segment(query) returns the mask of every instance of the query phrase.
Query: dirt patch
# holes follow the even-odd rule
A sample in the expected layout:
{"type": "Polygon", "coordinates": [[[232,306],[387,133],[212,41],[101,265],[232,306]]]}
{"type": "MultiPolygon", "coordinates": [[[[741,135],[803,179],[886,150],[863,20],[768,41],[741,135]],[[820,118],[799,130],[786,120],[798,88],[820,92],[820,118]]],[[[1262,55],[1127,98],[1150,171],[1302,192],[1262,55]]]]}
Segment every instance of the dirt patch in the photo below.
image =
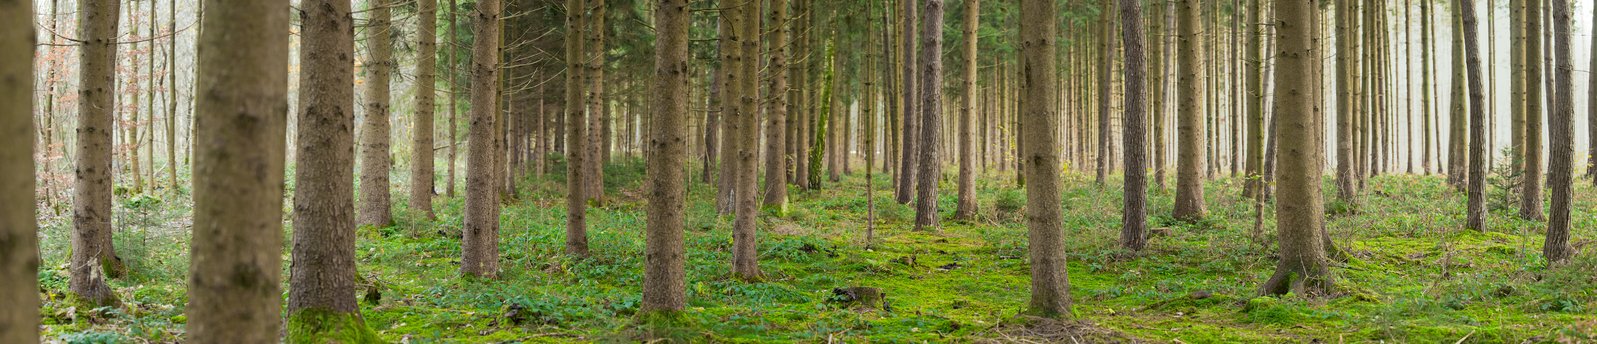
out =
{"type": "Polygon", "coordinates": [[[1154,343],[1146,340],[1139,339],[1111,329],[1100,327],[1089,321],[1048,319],[1022,315],[976,335],[975,343],[1135,343],[1154,343]]]}

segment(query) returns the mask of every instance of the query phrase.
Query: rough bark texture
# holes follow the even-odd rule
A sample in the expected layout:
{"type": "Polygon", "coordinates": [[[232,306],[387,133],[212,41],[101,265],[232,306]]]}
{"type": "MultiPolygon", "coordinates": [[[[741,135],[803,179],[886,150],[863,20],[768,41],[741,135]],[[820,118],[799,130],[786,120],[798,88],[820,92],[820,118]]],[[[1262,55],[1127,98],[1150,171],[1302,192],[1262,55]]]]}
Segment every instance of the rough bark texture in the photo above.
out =
{"type": "Polygon", "coordinates": [[[1486,231],[1485,186],[1486,171],[1485,124],[1486,118],[1484,102],[1484,90],[1481,72],[1481,60],[1477,40],[1476,17],[1470,0],[1459,0],[1460,7],[1467,10],[1459,11],[1462,15],[1467,74],[1470,103],[1470,153],[1466,228],[1481,231],[1486,231]]]}
{"type": "Polygon", "coordinates": [[[657,37],[653,104],[654,118],[647,138],[649,153],[647,157],[647,224],[643,289],[641,308],[643,312],[680,312],[685,305],[685,262],[684,239],[685,204],[685,170],[687,163],[689,77],[691,72],[688,66],[688,31],[691,21],[687,0],[660,0],[655,9],[657,37]]]}
{"type": "MultiPolygon", "coordinates": [[[[1468,163],[1469,147],[1467,105],[1465,81],[1465,60],[1462,53],[1452,55],[1451,62],[1452,75],[1449,117],[1449,149],[1447,170],[1449,184],[1458,190],[1465,190],[1469,172],[1468,163]]],[[[1455,33],[1462,29],[1462,18],[1454,2],[1450,23],[1455,33]]],[[[1452,50],[1462,52],[1464,48],[1463,35],[1453,35],[1452,44],[1452,50]]]]}
{"type": "Polygon", "coordinates": [[[915,0],[900,0],[903,2],[902,23],[899,33],[902,38],[900,53],[903,57],[902,72],[903,81],[901,85],[903,110],[900,120],[900,152],[899,171],[895,193],[895,201],[902,204],[908,204],[912,198],[918,170],[916,162],[918,156],[917,149],[919,132],[918,127],[919,90],[921,85],[917,81],[917,54],[915,49],[916,25],[916,11],[915,0]]]}
{"type": "Polygon", "coordinates": [[[498,0],[479,0],[475,13],[474,32],[476,39],[472,49],[473,54],[471,74],[470,115],[465,210],[462,243],[461,273],[466,275],[483,278],[495,278],[499,268],[499,252],[498,245],[500,208],[497,178],[497,150],[494,146],[496,121],[496,97],[498,82],[500,4],[498,0]]]}
{"type": "Polygon", "coordinates": [[[1315,15],[1316,1],[1283,1],[1275,1],[1275,25],[1280,44],[1275,52],[1279,58],[1275,89],[1277,99],[1274,111],[1280,129],[1278,191],[1276,210],[1280,255],[1275,274],[1261,286],[1261,294],[1280,295],[1290,291],[1309,296],[1322,296],[1332,287],[1325,247],[1319,239],[1324,228],[1324,208],[1320,181],[1323,161],[1322,132],[1319,127],[1321,112],[1317,109],[1318,79],[1313,76],[1320,67],[1318,56],[1320,47],[1317,32],[1319,17],[1315,15]]]}
{"type": "Polygon", "coordinates": [[[40,263],[36,220],[34,140],[35,136],[33,120],[35,31],[32,1],[0,2],[0,191],[0,222],[0,282],[0,304],[6,305],[0,308],[0,343],[39,343],[40,305],[37,273],[40,263]]]}
{"type": "Polygon", "coordinates": [[[1357,36],[1358,28],[1358,1],[1344,1],[1334,5],[1337,11],[1337,57],[1336,66],[1337,70],[1336,115],[1336,185],[1339,199],[1351,203],[1356,202],[1358,172],[1356,154],[1356,118],[1355,110],[1358,99],[1357,91],[1360,81],[1357,54],[1359,48],[1357,36]]]}
{"type": "Polygon", "coordinates": [[[1571,18],[1568,2],[1563,0],[1552,0],[1552,12],[1554,23],[1556,73],[1550,75],[1555,78],[1554,89],[1559,91],[1554,94],[1554,110],[1549,117],[1550,131],[1550,171],[1547,182],[1551,198],[1551,207],[1543,250],[1545,258],[1550,262],[1565,262],[1573,256],[1573,250],[1569,242],[1571,222],[1571,192],[1573,179],[1574,109],[1571,84],[1573,68],[1570,45],[1571,33],[1571,18]]]}
{"type": "Polygon", "coordinates": [[[447,0],[450,5],[450,12],[448,21],[450,42],[449,65],[448,77],[449,81],[448,103],[449,111],[448,132],[449,150],[447,155],[446,195],[453,198],[456,194],[456,164],[458,153],[458,143],[457,124],[459,89],[458,67],[459,59],[458,47],[462,44],[459,39],[457,17],[459,16],[457,0],[447,0]]]}
{"type": "Polygon", "coordinates": [[[770,61],[766,68],[771,69],[769,86],[766,93],[770,98],[766,129],[765,184],[763,203],[765,207],[775,209],[780,213],[785,213],[787,199],[786,148],[785,130],[788,104],[787,89],[786,56],[788,38],[787,19],[787,0],[773,0],[770,5],[771,15],[769,22],[777,26],[769,33],[770,61]]]}
{"type": "Polygon", "coordinates": [[[1095,185],[1103,186],[1110,170],[1112,150],[1111,116],[1111,106],[1114,81],[1110,78],[1113,65],[1111,58],[1113,48],[1111,35],[1115,32],[1111,29],[1113,21],[1110,16],[1112,12],[1105,8],[1098,19],[1099,30],[1097,58],[1099,63],[1096,69],[1098,73],[1097,93],[1096,134],[1095,185]]]}
{"type": "Polygon", "coordinates": [[[586,117],[583,99],[583,61],[586,54],[584,43],[583,23],[585,0],[567,0],[565,22],[566,29],[565,46],[566,79],[565,112],[565,150],[567,162],[567,206],[565,250],[569,254],[577,256],[586,256],[588,252],[586,233],[586,212],[587,202],[586,175],[581,167],[586,159],[586,117]]]}
{"type": "Polygon", "coordinates": [[[1150,75],[1151,81],[1150,93],[1152,122],[1153,129],[1151,142],[1153,154],[1151,164],[1154,171],[1153,177],[1154,183],[1158,189],[1162,191],[1166,189],[1167,149],[1166,141],[1167,123],[1165,100],[1168,96],[1166,89],[1168,82],[1166,76],[1168,55],[1166,51],[1166,44],[1169,35],[1165,25],[1169,20],[1168,14],[1170,6],[1168,2],[1160,1],[1154,7],[1149,34],[1149,41],[1151,61],[1150,75]]]}
{"type": "MultiPolygon", "coordinates": [[[[414,211],[419,211],[430,220],[435,218],[431,202],[434,185],[434,120],[436,91],[435,86],[437,0],[417,0],[418,22],[417,35],[419,40],[417,48],[415,115],[412,134],[412,153],[410,177],[409,207],[414,211]]],[[[543,156],[535,157],[541,161],[543,156]]]]}
{"type": "Polygon", "coordinates": [[[1529,220],[1539,220],[1543,218],[1541,181],[1543,172],[1542,163],[1543,145],[1541,140],[1543,119],[1542,106],[1543,84],[1537,81],[1543,77],[1542,38],[1542,21],[1541,10],[1542,0],[1527,0],[1525,21],[1526,41],[1525,76],[1532,79],[1525,82],[1525,109],[1523,153],[1522,159],[1524,167],[1520,182],[1520,217],[1529,220]]]}
{"type": "Polygon", "coordinates": [[[1021,116],[1028,125],[1023,127],[1025,147],[1021,162],[1030,182],[1026,187],[1027,201],[1026,205],[1031,279],[1031,296],[1029,313],[1050,317],[1070,317],[1072,305],[1065,253],[1060,190],[1058,132],[1059,114],[1056,109],[1058,80],[1056,69],[1057,5],[1051,0],[1021,0],[1020,31],[1022,63],[1021,74],[1021,116]]]}
{"type": "Polygon", "coordinates": [[[1124,73],[1125,83],[1123,129],[1125,175],[1124,180],[1124,199],[1122,227],[1120,242],[1127,250],[1140,251],[1146,244],[1146,220],[1147,187],[1145,161],[1145,116],[1143,104],[1144,98],[1144,57],[1140,7],[1137,0],[1119,0],[1119,8],[1125,63],[1124,73]]]}
{"type": "Polygon", "coordinates": [[[190,246],[189,291],[187,338],[188,342],[276,343],[280,333],[282,220],[286,134],[288,49],[289,22],[284,0],[213,0],[205,34],[199,38],[197,73],[199,86],[195,126],[193,239],[190,246]]]}
{"type": "Polygon", "coordinates": [[[728,139],[739,140],[736,153],[735,208],[733,262],[733,276],[747,280],[759,279],[762,275],[757,262],[756,219],[758,215],[756,204],[756,192],[759,148],[758,143],[758,117],[756,110],[759,102],[758,85],[758,72],[759,38],[761,13],[757,2],[748,2],[733,15],[738,16],[738,46],[741,62],[737,64],[737,74],[734,78],[738,110],[736,116],[728,117],[729,121],[737,121],[737,130],[728,133],[728,139]]]}
{"type": "Polygon", "coordinates": [[[1264,76],[1263,52],[1264,48],[1265,25],[1263,21],[1261,0],[1248,0],[1246,25],[1251,26],[1251,31],[1248,35],[1246,66],[1246,83],[1248,95],[1246,127],[1246,154],[1244,197],[1262,198],[1263,182],[1261,175],[1264,159],[1264,133],[1263,128],[1265,99],[1263,90],[1264,76]]]}
{"type": "Polygon", "coordinates": [[[71,246],[69,289],[73,295],[97,305],[108,305],[116,302],[114,295],[104,278],[117,276],[125,269],[112,244],[112,141],[114,97],[114,72],[117,59],[115,55],[119,7],[119,1],[78,0],[78,38],[84,40],[79,50],[79,81],[82,85],[79,90],[76,164],[73,199],[73,228],[71,246]]]}
{"type": "Polygon", "coordinates": [[[390,106],[391,96],[390,83],[395,64],[392,53],[393,47],[391,36],[391,7],[386,0],[374,0],[370,3],[368,23],[365,29],[369,56],[364,66],[366,72],[364,114],[360,136],[360,174],[359,199],[357,209],[357,225],[366,226],[386,227],[393,223],[391,211],[391,197],[389,189],[392,160],[390,154],[390,106]]]}
{"type": "Polygon", "coordinates": [[[940,181],[942,160],[940,154],[943,124],[942,67],[942,32],[943,0],[924,0],[924,9],[919,38],[921,42],[919,59],[921,68],[920,89],[927,92],[921,92],[918,123],[920,133],[917,137],[920,141],[918,148],[918,170],[915,229],[920,230],[932,229],[939,226],[937,187],[940,181]]]}
{"type": "Polygon", "coordinates": [[[593,9],[584,19],[587,30],[588,45],[583,48],[589,49],[585,65],[587,70],[584,75],[588,82],[588,94],[586,99],[589,128],[587,155],[584,159],[581,169],[586,175],[584,180],[587,190],[585,194],[591,202],[601,205],[604,201],[603,175],[606,154],[608,131],[605,123],[610,119],[605,107],[604,91],[605,79],[604,75],[605,55],[605,17],[606,3],[602,0],[587,1],[584,8],[593,9]]]}
{"type": "MultiPolygon", "coordinates": [[[[955,218],[961,220],[969,220],[973,218],[978,208],[975,195],[975,181],[977,152],[975,147],[976,113],[978,90],[977,82],[978,68],[978,37],[980,6],[980,0],[966,0],[965,5],[964,30],[965,45],[963,53],[965,61],[963,80],[964,96],[959,121],[958,138],[959,150],[957,154],[959,169],[955,218]]],[[[873,150],[868,142],[866,150],[873,150]]]]}
{"type": "MultiPolygon", "coordinates": [[[[1589,147],[1587,152],[1588,154],[1588,161],[1586,169],[1587,175],[1596,187],[1597,185],[1597,102],[1588,101],[1588,111],[1587,115],[1589,147]]],[[[1592,87],[1588,86],[1588,99],[1597,99],[1597,87],[1592,87]]],[[[1588,71],[1597,71],[1597,57],[1590,60],[1590,66],[1588,71]]],[[[1592,81],[1597,81],[1597,77],[1594,77],[1588,74],[1588,85],[1593,85],[1592,81]]],[[[1592,46],[1597,46],[1597,33],[1592,36],[1592,46]]],[[[1597,6],[1594,6],[1593,22],[1597,22],[1597,6]]]]}
{"type": "Polygon", "coordinates": [[[354,170],[353,22],[350,2],[338,0],[306,0],[300,5],[302,21],[297,121],[293,233],[288,304],[290,342],[320,342],[314,338],[333,338],[348,327],[358,333],[369,333],[359,315],[355,295],[356,268],[355,263],[354,170]]]}
{"type": "Polygon", "coordinates": [[[1178,85],[1180,102],[1179,106],[1178,141],[1177,191],[1173,216],[1178,219],[1189,221],[1198,220],[1206,215],[1202,184],[1207,157],[1204,142],[1206,135],[1203,106],[1202,41],[1199,0],[1179,0],[1178,29],[1178,63],[1180,70],[1178,85]]]}

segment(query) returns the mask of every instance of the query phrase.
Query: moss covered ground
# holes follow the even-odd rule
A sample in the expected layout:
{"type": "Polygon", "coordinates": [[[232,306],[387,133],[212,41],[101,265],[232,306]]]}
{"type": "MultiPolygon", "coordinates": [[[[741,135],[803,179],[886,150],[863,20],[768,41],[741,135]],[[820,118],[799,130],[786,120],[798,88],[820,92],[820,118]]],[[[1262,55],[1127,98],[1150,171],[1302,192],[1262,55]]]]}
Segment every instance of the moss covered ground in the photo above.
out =
{"type": "MultiPolygon", "coordinates": [[[[1539,255],[1543,223],[1515,220],[1509,210],[1494,210],[1489,232],[1462,231],[1464,196],[1447,188],[1440,177],[1390,176],[1373,178],[1357,206],[1331,201],[1329,232],[1351,259],[1332,268],[1339,292],[1334,298],[1256,297],[1256,287],[1272,272],[1274,261],[1273,217],[1267,205],[1263,230],[1255,234],[1253,204],[1239,198],[1241,182],[1223,177],[1206,184],[1210,217],[1197,224],[1171,221],[1172,191],[1152,188],[1149,209],[1154,234],[1146,251],[1132,256],[1117,249],[1121,196],[1118,179],[1097,187],[1087,177],[1066,176],[1064,202],[1070,277],[1077,321],[1049,329],[1016,325],[1029,296],[1022,192],[1004,172],[992,171],[979,180],[980,219],[969,222],[945,221],[940,231],[912,232],[913,210],[892,202],[886,176],[876,176],[876,241],[866,250],[866,179],[857,173],[818,191],[793,190],[786,214],[766,213],[759,222],[760,265],[768,277],[761,283],[743,283],[729,276],[731,217],[715,215],[712,187],[693,182],[687,207],[688,310],[670,321],[670,335],[691,342],[912,342],[1137,341],[1196,343],[1265,342],[1591,342],[1597,339],[1597,255],[1586,249],[1570,264],[1548,268],[1539,255]],[[872,286],[885,292],[886,309],[864,309],[831,303],[834,287],[872,286]]],[[[641,162],[627,160],[607,168],[609,202],[588,212],[593,257],[578,260],[563,255],[564,182],[560,174],[525,182],[518,198],[507,203],[502,218],[502,272],[496,280],[465,279],[458,274],[461,199],[440,197],[437,221],[424,220],[395,200],[398,226],[360,229],[357,246],[364,322],[384,341],[414,343],[613,342],[636,339],[645,223],[641,162]]],[[[71,214],[49,216],[42,231],[46,265],[39,277],[47,298],[43,312],[48,340],[71,343],[173,342],[182,340],[187,262],[187,196],[119,196],[117,244],[131,275],[111,282],[124,303],[116,308],[80,309],[64,299],[66,242],[71,214]]],[[[1597,192],[1584,182],[1575,192],[1574,239],[1582,247],[1597,237],[1597,192]]],[[[945,219],[952,215],[954,191],[947,178],[939,202],[945,219]]]]}

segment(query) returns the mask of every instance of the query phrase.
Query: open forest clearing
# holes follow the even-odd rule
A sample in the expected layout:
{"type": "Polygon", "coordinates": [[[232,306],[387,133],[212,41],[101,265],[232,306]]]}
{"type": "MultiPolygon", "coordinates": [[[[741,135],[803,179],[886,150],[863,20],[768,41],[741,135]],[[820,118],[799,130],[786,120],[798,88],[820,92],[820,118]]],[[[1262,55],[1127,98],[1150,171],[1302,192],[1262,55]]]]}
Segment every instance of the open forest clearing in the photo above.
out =
{"type": "Polygon", "coordinates": [[[484,343],[1594,343],[1597,335],[1597,13],[1592,0],[0,0],[0,344],[231,343],[249,344],[484,343]]]}

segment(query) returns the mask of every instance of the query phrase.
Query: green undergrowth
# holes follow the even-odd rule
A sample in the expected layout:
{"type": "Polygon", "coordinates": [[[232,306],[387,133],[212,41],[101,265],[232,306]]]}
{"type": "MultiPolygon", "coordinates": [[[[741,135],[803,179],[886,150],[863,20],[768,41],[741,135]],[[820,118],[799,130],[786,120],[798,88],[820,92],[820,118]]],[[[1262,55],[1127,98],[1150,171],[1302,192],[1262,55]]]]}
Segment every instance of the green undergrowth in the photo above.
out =
{"type": "MultiPolygon", "coordinates": [[[[1016,331],[1006,325],[1022,315],[1030,294],[1023,192],[1013,186],[1013,172],[991,171],[978,180],[979,217],[969,222],[953,222],[954,189],[947,178],[938,203],[944,219],[938,231],[913,231],[913,208],[893,202],[889,177],[877,175],[874,199],[875,235],[867,250],[865,179],[858,173],[818,190],[791,189],[785,212],[765,211],[758,224],[760,264],[767,277],[758,283],[744,283],[729,275],[732,217],[715,214],[713,187],[694,179],[687,200],[687,310],[673,314],[639,314],[645,225],[642,162],[617,156],[619,163],[606,168],[607,202],[587,210],[592,257],[577,260],[564,254],[565,185],[562,164],[547,178],[526,178],[516,198],[507,201],[501,219],[501,274],[494,280],[464,279],[459,274],[461,199],[442,197],[436,202],[437,220],[425,220],[396,200],[397,226],[360,229],[357,244],[364,322],[382,341],[415,343],[626,342],[648,333],[682,342],[941,342],[1047,340],[1045,330],[1016,331]],[[885,307],[865,308],[834,302],[834,288],[876,287],[885,294],[885,307]]],[[[1362,197],[1329,217],[1328,230],[1349,259],[1332,267],[1337,294],[1329,298],[1258,297],[1257,288],[1273,272],[1276,255],[1272,207],[1266,206],[1262,236],[1253,239],[1254,204],[1241,199],[1241,180],[1222,178],[1207,183],[1208,217],[1190,224],[1170,219],[1174,190],[1149,188],[1149,248],[1133,255],[1117,248],[1122,196],[1117,178],[1096,187],[1088,176],[1066,175],[1063,191],[1068,268],[1078,331],[1156,342],[1210,343],[1255,342],[1453,342],[1592,341],[1597,324],[1597,257],[1586,251],[1569,264],[1548,268],[1540,255],[1542,223],[1514,220],[1509,212],[1492,213],[1489,232],[1462,231],[1464,196],[1448,188],[1440,177],[1375,177],[1362,197]]],[[[186,239],[148,245],[150,252],[131,264],[134,277],[112,282],[125,304],[90,316],[63,315],[60,301],[45,302],[47,335],[71,343],[166,341],[181,339],[184,274],[186,239]]],[[[1596,200],[1588,183],[1576,190],[1574,237],[1579,244],[1597,236],[1596,200]]],[[[42,286],[52,295],[65,291],[65,267],[40,272],[42,286]]],[[[46,257],[61,257],[65,243],[46,240],[46,257]]],[[[167,202],[160,214],[181,214],[184,202],[167,202]]]]}

